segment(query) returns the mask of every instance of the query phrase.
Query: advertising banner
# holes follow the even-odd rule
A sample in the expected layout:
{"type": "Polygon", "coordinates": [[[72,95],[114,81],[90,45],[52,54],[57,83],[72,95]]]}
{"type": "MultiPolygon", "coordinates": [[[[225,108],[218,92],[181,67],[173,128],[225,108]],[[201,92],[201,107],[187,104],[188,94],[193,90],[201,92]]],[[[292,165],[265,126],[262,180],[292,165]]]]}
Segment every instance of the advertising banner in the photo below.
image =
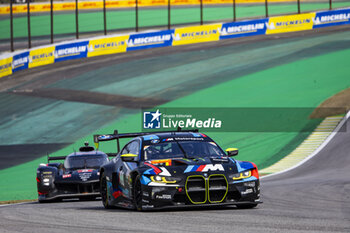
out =
{"type": "Polygon", "coordinates": [[[57,45],[54,53],[55,61],[56,62],[67,60],[87,57],[87,54],[89,41],[83,41],[81,42],[74,43],[59,45],[57,45]]]}
{"type": "Polygon", "coordinates": [[[267,26],[266,34],[270,34],[281,33],[298,31],[307,30],[311,30],[313,27],[313,20],[315,16],[315,13],[307,13],[305,14],[293,15],[274,17],[270,17],[267,26]]]}
{"type": "Polygon", "coordinates": [[[215,24],[211,25],[198,26],[182,28],[175,29],[175,32],[173,38],[173,46],[180,45],[196,43],[204,42],[215,41],[219,40],[221,27],[222,27],[222,24],[215,24]]]}
{"type": "Polygon", "coordinates": [[[174,34],[174,30],[167,30],[165,31],[154,32],[148,33],[134,34],[130,35],[130,37],[127,43],[127,51],[135,50],[139,49],[143,49],[159,47],[171,46],[172,44],[172,35],[174,34]]]}
{"type": "MultiPolygon", "coordinates": [[[[106,8],[116,8],[135,7],[135,0],[107,0],[106,3],[106,8]]],[[[101,0],[99,1],[84,1],[78,2],[78,6],[79,10],[88,9],[99,9],[103,8],[103,1],[101,0]]],[[[139,7],[156,6],[168,6],[168,0],[138,0],[139,7]]],[[[71,10],[75,10],[75,1],[69,2],[57,2],[53,4],[54,11],[71,10]]],[[[31,3],[30,10],[32,12],[49,12],[51,7],[49,3],[31,3]]],[[[172,6],[177,5],[199,5],[201,0],[171,0],[170,2],[172,6]]],[[[15,4],[13,7],[13,13],[25,13],[27,10],[27,4],[15,4]]],[[[203,0],[203,4],[232,4],[232,0],[203,0]]],[[[260,3],[265,2],[265,0],[236,0],[236,3],[260,3]]],[[[0,6],[0,14],[9,14],[10,9],[9,5],[0,6]]],[[[293,0],[269,0],[269,2],[287,2],[293,0]]]]}
{"type": "Polygon", "coordinates": [[[224,23],[223,22],[222,27],[220,33],[220,40],[223,39],[227,39],[239,37],[258,35],[264,35],[266,31],[266,25],[268,21],[268,19],[261,19],[259,20],[254,20],[238,22],[224,23]]]}
{"type": "Polygon", "coordinates": [[[28,69],[29,57],[29,52],[25,52],[18,54],[14,56],[13,55],[12,70],[14,72],[20,71],[18,70],[28,69]]]}
{"type": "Polygon", "coordinates": [[[8,57],[10,58],[1,59],[0,62],[0,78],[5,76],[13,74],[12,73],[12,57],[8,57]]]}
{"type": "Polygon", "coordinates": [[[101,39],[94,39],[89,41],[88,56],[89,57],[97,56],[102,55],[118,53],[126,52],[128,39],[129,39],[129,35],[123,35],[125,36],[120,36],[101,39]]]}
{"type": "Polygon", "coordinates": [[[350,22],[350,9],[344,9],[340,10],[335,10],[331,11],[317,12],[314,20],[314,24],[313,28],[318,28],[330,26],[334,26],[338,25],[349,24],[350,22]]]}
{"type": "Polygon", "coordinates": [[[53,46],[50,47],[42,48],[35,49],[30,51],[29,56],[29,63],[28,67],[31,68],[35,67],[49,64],[54,63],[54,53],[55,47],[53,46]]]}

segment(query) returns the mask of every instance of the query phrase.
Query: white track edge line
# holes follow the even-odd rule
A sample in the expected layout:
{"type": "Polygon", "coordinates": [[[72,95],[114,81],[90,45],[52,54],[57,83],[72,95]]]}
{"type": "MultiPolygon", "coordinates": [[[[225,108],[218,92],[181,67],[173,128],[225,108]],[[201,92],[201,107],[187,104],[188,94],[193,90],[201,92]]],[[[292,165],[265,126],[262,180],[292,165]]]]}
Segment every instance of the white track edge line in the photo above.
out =
{"type": "Polygon", "coordinates": [[[0,205],[0,209],[2,207],[10,206],[19,205],[25,204],[29,204],[38,203],[35,201],[33,202],[24,202],[9,204],[4,204],[0,205]]]}
{"type": "Polygon", "coordinates": [[[260,177],[260,179],[262,179],[273,176],[282,174],[294,169],[300,166],[318,154],[323,148],[327,146],[327,145],[334,137],[337,133],[338,131],[345,123],[350,116],[350,111],[348,111],[344,118],[343,118],[334,130],[326,139],[315,151],[300,162],[297,164],[293,166],[282,171],[264,176],[260,177]]]}

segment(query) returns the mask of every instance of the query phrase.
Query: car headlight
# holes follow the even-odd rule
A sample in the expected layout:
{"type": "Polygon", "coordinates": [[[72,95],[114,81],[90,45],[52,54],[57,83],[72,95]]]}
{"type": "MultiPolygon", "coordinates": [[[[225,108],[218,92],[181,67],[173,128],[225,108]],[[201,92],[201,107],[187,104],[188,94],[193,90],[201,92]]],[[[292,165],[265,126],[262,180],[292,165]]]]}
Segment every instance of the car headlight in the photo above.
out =
{"type": "Polygon", "coordinates": [[[231,176],[233,180],[238,180],[247,178],[251,177],[251,170],[249,170],[239,173],[234,174],[231,176]]]}
{"type": "Polygon", "coordinates": [[[179,179],[172,177],[168,177],[156,175],[157,176],[150,176],[150,180],[151,178],[152,182],[163,183],[177,183],[175,182],[179,181],[179,179]]]}

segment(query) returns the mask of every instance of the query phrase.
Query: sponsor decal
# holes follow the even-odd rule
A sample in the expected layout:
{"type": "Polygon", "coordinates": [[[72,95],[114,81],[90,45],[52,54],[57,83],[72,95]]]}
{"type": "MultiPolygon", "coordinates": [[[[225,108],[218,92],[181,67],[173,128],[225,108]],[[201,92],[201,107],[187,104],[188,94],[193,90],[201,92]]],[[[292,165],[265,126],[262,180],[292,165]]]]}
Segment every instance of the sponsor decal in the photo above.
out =
{"type": "Polygon", "coordinates": [[[165,166],[171,166],[172,164],[172,160],[170,159],[163,159],[159,160],[154,160],[150,161],[151,164],[155,164],[165,166]]]}
{"type": "Polygon", "coordinates": [[[195,138],[181,137],[175,137],[174,139],[178,141],[202,141],[205,139],[203,138],[195,138]]]}
{"type": "Polygon", "coordinates": [[[18,54],[13,57],[12,68],[13,72],[16,72],[20,70],[27,69],[28,69],[29,57],[29,52],[23,52],[25,53],[18,54]]]}
{"type": "Polygon", "coordinates": [[[152,144],[156,144],[160,142],[160,140],[156,139],[152,140],[151,141],[152,144]]]}
{"type": "Polygon", "coordinates": [[[143,196],[148,197],[149,197],[149,193],[144,191],[143,192],[143,196]]]}
{"type": "Polygon", "coordinates": [[[172,35],[174,34],[174,30],[168,30],[164,31],[147,33],[135,34],[130,35],[129,39],[127,43],[127,51],[130,51],[139,49],[143,49],[159,47],[171,46],[172,44],[172,35]]]}
{"type": "Polygon", "coordinates": [[[154,208],[154,205],[142,205],[142,208],[147,209],[154,208]]]}
{"type": "Polygon", "coordinates": [[[50,47],[42,48],[31,50],[29,54],[29,63],[28,67],[31,68],[35,67],[49,64],[54,63],[54,53],[55,47],[54,46],[50,47]]]}
{"type": "Polygon", "coordinates": [[[102,135],[98,136],[98,139],[101,140],[107,140],[113,138],[113,136],[111,135],[102,135]]]}
{"type": "Polygon", "coordinates": [[[219,158],[215,157],[210,159],[214,162],[227,162],[230,160],[226,157],[219,158]]]}
{"type": "Polygon", "coordinates": [[[84,173],[79,173],[79,176],[82,181],[86,181],[91,177],[92,173],[90,172],[82,172],[84,173]]]}
{"type": "Polygon", "coordinates": [[[89,41],[85,41],[81,42],[75,43],[61,45],[57,45],[54,53],[55,61],[56,62],[72,59],[82,58],[87,57],[87,54],[89,41]]]}
{"type": "Polygon", "coordinates": [[[241,195],[242,193],[243,195],[253,193],[253,189],[246,189],[245,191],[241,191],[241,195]]]}
{"type": "Polygon", "coordinates": [[[155,195],[155,199],[166,200],[170,200],[172,198],[170,194],[163,194],[161,195],[155,195]]]}
{"type": "Polygon", "coordinates": [[[50,171],[44,171],[43,174],[52,174],[52,172],[50,171]]]}
{"type": "Polygon", "coordinates": [[[343,10],[339,10],[320,12],[316,12],[316,15],[314,21],[313,19],[314,24],[313,28],[319,28],[329,26],[341,25],[350,23],[350,9],[341,9],[343,10]]]}
{"type": "Polygon", "coordinates": [[[83,170],[78,170],[78,173],[84,173],[89,172],[93,172],[93,169],[81,169],[83,170]]]}
{"type": "Polygon", "coordinates": [[[266,30],[266,24],[268,21],[268,19],[263,19],[259,20],[253,20],[249,21],[237,22],[226,23],[222,24],[222,27],[220,31],[220,39],[226,39],[240,37],[246,36],[261,35],[265,34],[266,30]]]}
{"type": "Polygon", "coordinates": [[[169,141],[167,142],[171,141],[174,141],[174,138],[169,138],[161,140],[164,142],[165,141],[169,141]]]}
{"type": "Polygon", "coordinates": [[[125,184],[125,180],[124,179],[125,173],[122,171],[120,171],[119,176],[119,181],[122,186],[126,185],[125,184]]]}
{"type": "Polygon", "coordinates": [[[65,179],[66,178],[70,178],[71,176],[71,174],[66,174],[62,175],[62,178],[65,179]]]}
{"type": "Polygon", "coordinates": [[[184,173],[193,172],[200,172],[217,171],[225,171],[222,164],[214,164],[216,165],[211,164],[208,164],[204,165],[189,165],[184,172],[184,173]]]}
{"type": "Polygon", "coordinates": [[[127,46],[127,42],[129,38],[129,35],[123,35],[125,36],[120,36],[101,39],[94,39],[89,41],[88,50],[88,57],[110,54],[126,52],[127,46]]]}
{"type": "Polygon", "coordinates": [[[200,26],[181,28],[175,29],[175,31],[173,35],[173,46],[180,45],[195,43],[214,41],[215,41],[219,40],[221,27],[221,24],[215,24],[211,25],[200,26]]]}
{"type": "Polygon", "coordinates": [[[311,30],[313,27],[313,20],[315,16],[315,13],[307,13],[305,14],[293,15],[274,17],[270,17],[268,22],[266,24],[267,29],[266,30],[266,34],[282,33],[306,30],[311,30]]]}
{"type": "Polygon", "coordinates": [[[13,74],[12,73],[12,57],[8,57],[10,58],[7,58],[0,60],[0,78],[5,76],[13,74]]]}
{"type": "Polygon", "coordinates": [[[255,187],[255,182],[248,182],[243,184],[245,185],[243,186],[251,187],[255,187]]]}

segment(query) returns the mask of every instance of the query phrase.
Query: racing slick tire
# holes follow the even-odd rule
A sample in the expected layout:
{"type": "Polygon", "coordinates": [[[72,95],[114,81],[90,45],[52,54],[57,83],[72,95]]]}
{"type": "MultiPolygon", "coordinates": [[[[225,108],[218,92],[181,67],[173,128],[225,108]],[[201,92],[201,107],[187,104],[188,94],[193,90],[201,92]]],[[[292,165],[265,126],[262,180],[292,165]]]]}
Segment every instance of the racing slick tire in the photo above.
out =
{"type": "Polygon", "coordinates": [[[254,208],[258,205],[256,204],[239,204],[235,206],[239,209],[249,209],[254,208]]]}
{"type": "Polygon", "coordinates": [[[142,189],[141,180],[140,182],[141,176],[139,175],[137,175],[134,182],[133,187],[133,199],[134,205],[137,211],[142,211],[142,189]]]}
{"type": "Polygon", "coordinates": [[[101,174],[100,185],[100,191],[103,205],[106,209],[110,209],[113,207],[109,205],[107,186],[107,181],[105,173],[103,173],[101,174]]]}

